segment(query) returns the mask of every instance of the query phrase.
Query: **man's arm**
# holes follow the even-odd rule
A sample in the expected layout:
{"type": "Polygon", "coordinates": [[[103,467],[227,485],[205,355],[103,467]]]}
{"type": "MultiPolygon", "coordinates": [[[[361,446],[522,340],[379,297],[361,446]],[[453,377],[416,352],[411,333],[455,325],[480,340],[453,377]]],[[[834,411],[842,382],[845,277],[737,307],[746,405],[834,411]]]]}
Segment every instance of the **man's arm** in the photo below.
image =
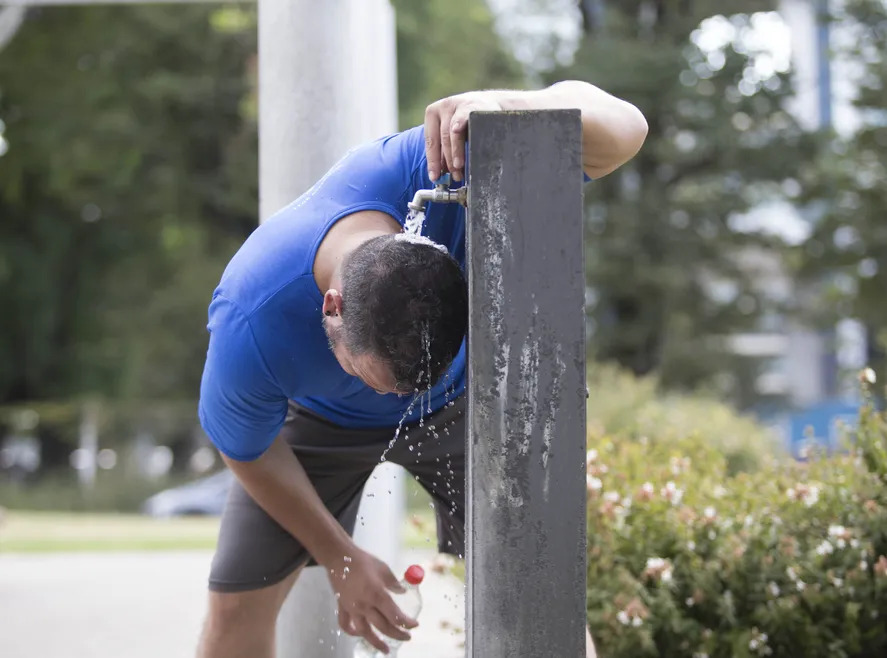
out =
{"type": "Polygon", "coordinates": [[[583,169],[590,178],[598,178],[607,175],[632,158],[640,149],[647,135],[647,123],[641,112],[634,105],[615,97],[588,83],[579,81],[564,81],[538,91],[518,91],[496,90],[469,92],[437,101],[426,108],[425,123],[426,152],[430,178],[433,182],[445,171],[451,172],[455,180],[461,180],[464,173],[464,150],[470,111],[562,109],[580,109],[582,120],[583,169]]]}
{"type": "Polygon", "coordinates": [[[338,596],[340,626],[348,633],[364,637],[379,650],[387,652],[386,644],[373,632],[370,624],[387,635],[404,641],[410,638],[399,626],[414,627],[417,623],[403,614],[386,590],[403,591],[397,579],[384,563],[358,547],[322,502],[303,467],[284,440],[278,437],[260,457],[253,461],[237,461],[223,455],[223,459],[252,498],[278,523],[301,543],[320,565],[326,568],[332,585],[338,596]]]}

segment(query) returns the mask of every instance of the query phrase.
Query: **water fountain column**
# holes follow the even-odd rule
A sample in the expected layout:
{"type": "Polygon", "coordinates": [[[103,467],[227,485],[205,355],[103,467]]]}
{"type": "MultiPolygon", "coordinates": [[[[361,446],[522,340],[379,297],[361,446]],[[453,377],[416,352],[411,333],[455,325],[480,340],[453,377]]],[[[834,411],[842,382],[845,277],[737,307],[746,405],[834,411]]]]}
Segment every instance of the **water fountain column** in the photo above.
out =
{"type": "Polygon", "coordinates": [[[566,658],[585,656],[586,547],[585,424],[585,278],[584,273],[580,112],[576,110],[474,113],[470,117],[467,248],[469,273],[469,408],[467,496],[467,656],[556,656],[566,658]]]}

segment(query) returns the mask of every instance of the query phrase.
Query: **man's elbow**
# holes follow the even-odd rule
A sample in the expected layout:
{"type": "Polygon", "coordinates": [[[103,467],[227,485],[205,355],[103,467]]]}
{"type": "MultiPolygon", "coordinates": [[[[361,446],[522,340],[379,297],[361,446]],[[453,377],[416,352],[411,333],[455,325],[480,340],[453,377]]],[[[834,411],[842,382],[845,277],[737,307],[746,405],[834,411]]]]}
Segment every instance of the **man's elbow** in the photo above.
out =
{"type": "Polygon", "coordinates": [[[614,171],[635,157],[643,145],[648,133],[648,124],[642,112],[635,106],[622,100],[617,113],[612,113],[604,141],[591,145],[586,144],[584,152],[590,158],[584,161],[585,172],[593,179],[599,179],[614,171]]]}
{"type": "Polygon", "coordinates": [[[625,113],[624,122],[622,126],[620,144],[622,157],[620,165],[630,160],[639,152],[645,141],[648,134],[649,128],[646,119],[641,111],[635,106],[629,103],[625,103],[625,113]]]}

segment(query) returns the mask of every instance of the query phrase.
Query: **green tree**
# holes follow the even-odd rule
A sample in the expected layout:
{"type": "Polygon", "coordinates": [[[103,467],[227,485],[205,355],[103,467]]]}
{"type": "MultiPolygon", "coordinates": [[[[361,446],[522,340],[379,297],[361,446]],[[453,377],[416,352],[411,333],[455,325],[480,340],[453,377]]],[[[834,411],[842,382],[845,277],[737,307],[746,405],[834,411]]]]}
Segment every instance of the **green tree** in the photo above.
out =
{"type": "Polygon", "coordinates": [[[255,181],[255,125],[241,113],[241,102],[250,89],[245,67],[255,48],[255,30],[225,30],[212,23],[216,9],[205,5],[125,8],[92,7],[32,11],[18,35],[0,55],[0,116],[4,121],[8,152],[0,158],[0,271],[0,401],[89,393],[114,396],[195,395],[205,346],[205,309],[213,286],[234,246],[255,224],[254,197],[247,204],[241,179],[255,181]],[[240,199],[232,199],[231,188],[242,190],[240,199]]]}
{"type": "Polygon", "coordinates": [[[772,305],[766,290],[756,284],[747,264],[750,257],[779,259],[783,245],[774,235],[742,228],[741,215],[761,201],[780,196],[781,186],[809,151],[808,140],[784,108],[791,91],[784,71],[775,71],[766,52],[755,52],[747,36],[758,19],[753,12],[774,10],[776,3],[758,0],[655,2],[637,0],[615,3],[580,2],[586,31],[573,65],[552,70],[546,79],[573,77],[587,80],[640,106],[651,126],[646,145],[630,164],[587,189],[587,273],[591,293],[592,346],[596,359],[617,362],[640,374],[658,370],[665,386],[691,388],[717,383],[743,405],[752,401],[757,364],[732,354],[720,337],[757,328],[772,305]]]}
{"type": "Polygon", "coordinates": [[[412,0],[391,0],[396,12],[397,32],[399,109],[401,128],[407,128],[422,123],[426,106],[431,102],[455,93],[486,88],[514,88],[523,86],[524,80],[522,70],[494,30],[492,15],[485,3],[472,0],[453,0],[449,2],[416,2],[412,0]]]}

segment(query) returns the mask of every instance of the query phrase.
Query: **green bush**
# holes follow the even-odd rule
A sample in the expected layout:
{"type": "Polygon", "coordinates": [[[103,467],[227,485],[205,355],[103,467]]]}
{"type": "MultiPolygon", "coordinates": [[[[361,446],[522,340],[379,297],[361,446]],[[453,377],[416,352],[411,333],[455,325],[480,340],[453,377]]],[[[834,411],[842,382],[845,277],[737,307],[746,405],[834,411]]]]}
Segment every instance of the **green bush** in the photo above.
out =
{"type": "Polygon", "coordinates": [[[771,460],[760,464],[757,471],[730,475],[722,446],[691,432],[686,436],[661,431],[627,441],[621,433],[590,432],[588,462],[588,619],[601,655],[607,658],[673,657],[739,658],[757,656],[819,658],[887,656],[887,419],[868,404],[863,411],[848,454],[801,463],[771,460]]]}
{"type": "Polygon", "coordinates": [[[622,440],[629,439],[671,444],[684,437],[702,433],[708,443],[726,458],[728,474],[756,470],[782,452],[777,444],[776,437],[752,419],[739,414],[729,406],[715,399],[700,394],[694,395],[663,394],[659,389],[657,380],[653,377],[638,378],[615,367],[596,365],[589,370],[587,381],[589,390],[588,409],[589,433],[594,440],[606,435],[617,436],[622,440]]]}

